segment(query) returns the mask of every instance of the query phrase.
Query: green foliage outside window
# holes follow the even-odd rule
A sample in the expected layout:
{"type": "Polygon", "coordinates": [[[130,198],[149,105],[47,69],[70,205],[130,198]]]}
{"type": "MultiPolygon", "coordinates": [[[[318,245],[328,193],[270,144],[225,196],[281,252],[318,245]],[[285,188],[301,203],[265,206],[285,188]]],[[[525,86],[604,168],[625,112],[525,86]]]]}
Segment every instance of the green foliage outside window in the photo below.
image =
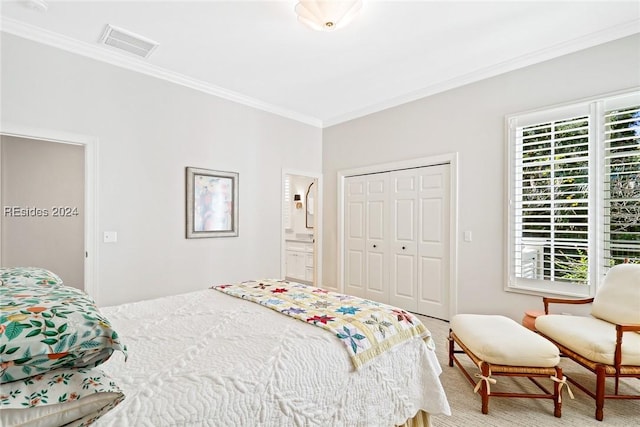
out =
{"type": "MultiPolygon", "coordinates": [[[[587,284],[589,277],[588,239],[589,235],[589,178],[593,179],[589,163],[589,117],[585,116],[566,120],[534,125],[523,129],[522,168],[522,207],[521,211],[523,247],[538,249],[541,258],[538,268],[537,278],[587,284]]],[[[611,266],[622,262],[640,262],[640,112],[639,107],[607,112],[605,127],[605,178],[604,182],[605,204],[605,263],[611,266]]]]}

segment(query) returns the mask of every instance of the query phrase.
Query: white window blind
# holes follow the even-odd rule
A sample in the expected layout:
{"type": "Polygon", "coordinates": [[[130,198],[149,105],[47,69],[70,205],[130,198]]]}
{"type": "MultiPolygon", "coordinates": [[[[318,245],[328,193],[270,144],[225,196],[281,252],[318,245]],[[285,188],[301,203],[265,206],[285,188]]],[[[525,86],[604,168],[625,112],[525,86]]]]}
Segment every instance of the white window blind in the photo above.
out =
{"type": "Polygon", "coordinates": [[[605,170],[604,199],[604,210],[605,230],[603,238],[604,248],[604,264],[608,266],[640,259],[640,106],[635,106],[628,108],[605,111],[604,147],[605,170]]]}
{"type": "Polygon", "coordinates": [[[291,179],[289,175],[286,175],[284,182],[284,189],[282,211],[284,227],[286,229],[291,229],[292,227],[291,212],[292,208],[291,199],[291,179]]]}
{"type": "Polygon", "coordinates": [[[516,213],[515,224],[518,231],[515,246],[516,276],[526,278],[586,283],[586,276],[579,274],[581,262],[587,251],[589,243],[589,227],[588,223],[589,199],[589,117],[582,116],[538,124],[521,128],[516,144],[516,213]]]}
{"type": "Polygon", "coordinates": [[[623,95],[508,117],[509,133],[509,241],[508,260],[509,278],[507,289],[579,296],[594,295],[596,285],[610,266],[623,262],[640,262],[640,91],[623,95]]]}

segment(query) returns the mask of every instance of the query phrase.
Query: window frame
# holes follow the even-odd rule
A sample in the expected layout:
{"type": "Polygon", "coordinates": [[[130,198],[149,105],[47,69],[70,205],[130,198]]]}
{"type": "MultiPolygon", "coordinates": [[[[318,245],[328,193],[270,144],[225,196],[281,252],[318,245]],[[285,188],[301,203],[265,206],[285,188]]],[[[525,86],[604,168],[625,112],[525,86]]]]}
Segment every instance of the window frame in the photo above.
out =
{"type": "Polygon", "coordinates": [[[602,278],[608,269],[604,264],[605,205],[604,201],[605,155],[605,112],[614,109],[634,105],[640,105],[640,88],[633,89],[560,105],[505,116],[505,126],[507,163],[506,208],[506,231],[505,260],[507,267],[504,287],[505,291],[537,295],[566,296],[580,298],[593,297],[602,278]],[[516,225],[517,165],[516,158],[518,151],[516,143],[521,129],[528,126],[548,122],[555,122],[578,116],[587,116],[589,121],[589,149],[588,159],[589,163],[588,202],[588,254],[595,254],[590,257],[586,285],[582,286],[573,283],[530,278],[516,277],[516,240],[517,232],[516,225]],[[591,262],[594,255],[597,261],[591,262]]]}

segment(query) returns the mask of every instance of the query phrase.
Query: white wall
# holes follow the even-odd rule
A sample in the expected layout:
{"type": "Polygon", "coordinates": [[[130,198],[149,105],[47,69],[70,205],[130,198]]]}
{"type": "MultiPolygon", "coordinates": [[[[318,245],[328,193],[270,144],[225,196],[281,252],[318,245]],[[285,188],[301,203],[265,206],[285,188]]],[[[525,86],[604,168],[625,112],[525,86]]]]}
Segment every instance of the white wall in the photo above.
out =
{"type": "Polygon", "coordinates": [[[506,176],[506,144],[504,130],[504,115],[567,102],[640,85],[640,34],[619,40],[442,93],[325,129],[323,135],[324,214],[324,285],[337,286],[337,201],[336,176],[340,170],[459,151],[459,171],[458,312],[503,314],[519,320],[524,310],[530,308],[542,309],[541,298],[503,291],[505,278],[506,176]],[[461,233],[466,230],[473,231],[473,242],[463,242],[461,233]]]}
{"type": "Polygon", "coordinates": [[[158,79],[136,73],[3,33],[1,62],[2,122],[98,137],[98,211],[97,298],[99,304],[108,305],[200,289],[223,282],[279,276],[281,235],[281,171],[284,167],[321,172],[321,129],[244,106],[158,79]],[[185,239],[185,166],[239,172],[239,238],[185,239]],[[102,231],[118,231],[118,243],[102,243],[102,231]]]}

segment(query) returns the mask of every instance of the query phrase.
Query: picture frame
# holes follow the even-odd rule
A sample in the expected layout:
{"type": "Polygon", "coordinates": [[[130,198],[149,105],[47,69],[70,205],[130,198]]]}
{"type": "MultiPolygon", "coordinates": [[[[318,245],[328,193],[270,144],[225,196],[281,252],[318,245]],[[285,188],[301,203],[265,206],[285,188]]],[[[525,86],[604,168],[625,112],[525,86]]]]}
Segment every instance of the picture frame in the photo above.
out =
{"type": "Polygon", "coordinates": [[[238,213],[239,176],[237,172],[220,171],[191,167],[186,167],[186,239],[196,238],[233,237],[238,236],[238,213]]]}

